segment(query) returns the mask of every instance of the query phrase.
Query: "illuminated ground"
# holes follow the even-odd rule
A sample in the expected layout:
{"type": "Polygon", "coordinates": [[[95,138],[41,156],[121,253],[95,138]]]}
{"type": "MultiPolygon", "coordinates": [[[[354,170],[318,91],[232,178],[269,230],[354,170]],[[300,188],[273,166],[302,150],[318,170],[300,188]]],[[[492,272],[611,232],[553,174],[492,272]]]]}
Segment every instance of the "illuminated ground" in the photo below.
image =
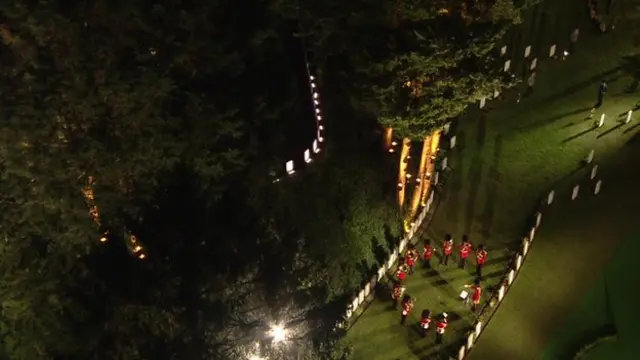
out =
{"type": "MultiPolygon", "coordinates": [[[[620,70],[621,48],[627,48],[626,42],[615,37],[589,36],[583,28],[577,54],[564,61],[547,61],[540,63],[535,93],[517,104],[514,94],[507,94],[505,101],[489,103],[493,109],[484,116],[475,109],[458,126],[457,148],[449,162],[454,169],[445,185],[443,195],[432,224],[426,235],[439,241],[446,232],[451,232],[458,240],[463,233],[468,233],[475,244],[482,242],[489,247],[491,261],[485,286],[493,287],[500,278],[513,249],[519,245],[527,219],[544,190],[574,171],[592,148],[596,150],[596,159],[602,159],[616,152],[640,129],[638,119],[627,125],[619,126],[614,117],[634,106],[637,95],[627,95],[623,90],[630,81],[620,70]],[[595,100],[598,83],[604,76],[611,82],[603,110],[609,120],[602,129],[586,131],[593,123],[584,119],[595,100]]],[[[538,254],[540,265],[526,264],[536,274],[528,285],[525,274],[518,279],[524,289],[519,296],[517,287],[508,296],[513,303],[514,315],[507,315],[509,303],[504,306],[495,320],[474,351],[472,359],[519,359],[520,351],[542,351],[547,341],[546,324],[556,324],[587,288],[591,286],[590,272],[581,269],[586,257],[606,262],[606,250],[614,250],[614,245],[607,245],[604,250],[598,245],[581,247],[575,275],[559,277],[554,264],[546,263],[546,255],[553,256],[560,269],[571,269],[566,261],[572,257],[562,251],[578,249],[573,233],[563,248],[535,244],[531,259],[538,254]],[[529,308],[514,305],[519,299],[528,298],[530,290],[547,284],[548,302],[529,319],[541,322],[520,329],[524,324],[506,326],[529,312],[529,308]],[[548,318],[557,311],[559,319],[548,318]],[[558,310],[546,306],[558,303],[558,310]],[[507,341],[508,337],[519,333],[523,334],[507,341]]],[[[415,323],[421,309],[428,308],[436,312],[447,311],[455,315],[444,345],[435,347],[433,335],[424,340],[409,326],[402,328],[399,324],[399,313],[388,309],[390,301],[383,293],[369,308],[348,333],[347,340],[354,345],[354,359],[436,359],[457,351],[462,333],[473,321],[472,315],[455,299],[462,286],[472,280],[470,273],[451,267],[434,274],[421,270],[410,278],[407,285],[410,295],[417,297],[415,323]]],[[[571,26],[557,24],[552,27],[570,33],[571,26]]],[[[599,208],[580,211],[596,216],[599,208]]],[[[621,235],[614,239],[602,236],[599,240],[615,242],[621,235]]]]}

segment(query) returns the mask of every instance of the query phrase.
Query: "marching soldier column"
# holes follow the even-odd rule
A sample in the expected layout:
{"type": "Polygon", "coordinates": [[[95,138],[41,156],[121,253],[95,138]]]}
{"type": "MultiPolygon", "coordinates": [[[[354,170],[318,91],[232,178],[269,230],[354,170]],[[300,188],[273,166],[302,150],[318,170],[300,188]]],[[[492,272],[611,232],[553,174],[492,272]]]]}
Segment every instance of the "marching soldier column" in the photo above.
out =
{"type": "MultiPolygon", "coordinates": [[[[413,274],[420,256],[414,245],[409,244],[403,257],[399,258],[392,291],[392,303],[393,309],[397,309],[399,301],[401,316],[400,323],[404,325],[413,312],[416,300],[406,292],[405,282],[408,276],[413,274]]],[[[470,297],[472,302],[472,312],[478,312],[483,290],[481,283],[482,279],[482,271],[488,257],[488,253],[482,244],[474,248],[467,235],[462,235],[462,242],[458,245],[459,255],[458,268],[465,269],[471,253],[475,253],[476,277],[472,284],[463,286],[473,291],[470,297]]],[[[442,253],[440,266],[447,267],[452,256],[455,244],[452,235],[446,234],[442,243],[442,253]]],[[[448,325],[448,316],[447,312],[442,312],[435,320],[436,343],[441,344],[448,325]]],[[[422,256],[423,268],[430,269],[434,268],[431,261],[437,251],[432,245],[431,239],[425,239],[422,256]]],[[[423,308],[418,325],[422,336],[426,337],[433,321],[432,310],[423,308]]],[[[463,291],[465,303],[469,300],[467,293],[463,291]]]]}

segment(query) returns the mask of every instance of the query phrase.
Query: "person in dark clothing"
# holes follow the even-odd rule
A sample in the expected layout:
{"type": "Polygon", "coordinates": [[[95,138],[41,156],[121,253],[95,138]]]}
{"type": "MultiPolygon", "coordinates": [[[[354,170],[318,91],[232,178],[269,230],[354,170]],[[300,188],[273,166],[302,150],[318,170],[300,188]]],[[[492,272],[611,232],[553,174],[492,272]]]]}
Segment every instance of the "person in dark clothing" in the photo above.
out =
{"type": "Polygon", "coordinates": [[[592,113],[603,105],[604,97],[606,93],[608,88],[607,83],[604,79],[599,85],[597,101],[591,111],[592,113]]]}

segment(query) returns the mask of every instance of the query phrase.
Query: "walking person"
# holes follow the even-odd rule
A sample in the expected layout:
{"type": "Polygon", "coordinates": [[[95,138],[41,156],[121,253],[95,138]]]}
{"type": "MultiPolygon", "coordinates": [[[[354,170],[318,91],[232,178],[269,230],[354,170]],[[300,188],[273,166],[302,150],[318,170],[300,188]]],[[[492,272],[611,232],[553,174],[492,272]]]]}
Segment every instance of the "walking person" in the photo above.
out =
{"type": "Polygon", "coordinates": [[[432,321],[431,316],[431,311],[425,308],[422,312],[420,321],[419,326],[421,331],[421,335],[422,337],[426,337],[427,333],[428,330],[432,321]]]}
{"type": "Polygon", "coordinates": [[[477,277],[481,279],[482,277],[482,271],[487,259],[488,254],[486,250],[484,249],[484,245],[480,244],[478,247],[476,257],[476,273],[477,277]]]}
{"type": "Polygon", "coordinates": [[[445,236],[445,240],[443,242],[443,256],[441,261],[441,265],[442,264],[446,266],[448,265],[449,258],[451,257],[453,248],[453,240],[451,235],[450,234],[446,234],[445,236]]]}
{"type": "Polygon", "coordinates": [[[406,321],[406,319],[411,313],[413,309],[414,305],[413,299],[408,295],[403,296],[402,304],[401,319],[401,324],[404,325],[406,321]]]}
{"type": "Polygon", "coordinates": [[[429,269],[432,268],[431,263],[431,259],[435,250],[435,248],[431,245],[431,241],[432,240],[429,239],[425,240],[425,241],[423,253],[424,267],[429,269]]]}
{"type": "Polygon", "coordinates": [[[466,288],[470,288],[474,290],[472,297],[473,306],[472,304],[472,310],[474,313],[478,311],[480,301],[482,293],[482,288],[480,285],[480,279],[476,279],[473,284],[463,286],[466,288]]]}
{"type": "Polygon", "coordinates": [[[395,275],[398,281],[403,282],[404,282],[409,271],[409,268],[405,262],[405,258],[402,258],[402,257],[398,259],[398,264],[395,275]]]}
{"type": "Polygon", "coordinates": [[[467,259],[472,249],[472,245],[469,240],[467,235],[463,235],[462,238],[462,242],[459,248],[459,258],[460,256],[459,264],[459,268],[464,269],[466,265],[467,259]]]}
{"type": "Polygon", "coordinates": [[[438,321],[436,321],[436,343],[438,344],[442,344],[444,335],[448,326],[448,319],[447,321],[448,314],[446,313],[442,313],[442,315],[438,321]]]}
{"type": "Polygon", "coordinates": [[[397,307],[398,303],[400,299],[403,295],[405,291],[405,289],[401,281],[396,281],[394,284],[392,292],[392,306],[395,310],[397,307]]]}
{"type": "Polygon", "coordinates": [[[591,111],[592,114],[591,117],[597,108],[598,109],[603,105],[604,97],[608,89],[608,85],[606,81],[607,80],[602,80],[599,86],[598,91],[598,95],[596,104],[594,106],[591,111]]]}
{"type": "Polygon", "coordinates": [[[408,244],[408,248],[405,254],[405,262],[407,265],[409,270],[409,274],[413,274],[415,265],[418,258],[419,257],[418,252],[413,244],[408,244]]]}

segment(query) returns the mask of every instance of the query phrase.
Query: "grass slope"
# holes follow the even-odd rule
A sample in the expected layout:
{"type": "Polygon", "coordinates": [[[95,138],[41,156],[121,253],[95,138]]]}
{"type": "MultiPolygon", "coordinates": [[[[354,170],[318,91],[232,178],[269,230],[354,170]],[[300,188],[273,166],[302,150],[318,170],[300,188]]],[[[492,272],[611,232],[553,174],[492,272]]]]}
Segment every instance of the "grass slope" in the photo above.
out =
{"type": "MultiPolygon", "coordinates": [[[[620,49],[629,48],[626,40],[613,36],[589,38],[587,30],[582,30],[579,52],[565,61],[549,61],[538,64],[538,79],[535,93],[517,104],[514,94],[507,95],[508,100],[489,104],[496,109],[486,113],[472,109],[456,129],[458,146],[449,158],[453,171],[447,180],[432,223],[425,232],[427,236],[438,241],[449,231],[458,240],[463,233],[469,234],[474,244],[483,243],[489,247],[491,263],[486,270],[485,287],[494,287],[520,243],[526,220],[545,189],[574,172],[591,148],[596,149],[596,159],[602,159],[618,149],[623,142],[634,134],[633,123],[619,127],[611,117],[631,107],[636,101],[622,91],[629,81],[620,72],[620,49]],[[605,76],[610,80],[610,87],[603,111],[607,112],[609,120],[602,129],[587,131],[593,122],[583,119],[595,100],[598,82],[605,76]],[[587,53],[587,46],[599,52],[587,53]]],[[[412,326],[399,326],[399,312],[390,310],[388,295],[382,294],[365,312],[349,332],[346,340],[354,345],[354,359],[427,359],[456,352],[464,332],[474,322],[474,315],[456,299],[461,287],[472,280],[470,270],[460,270],[451,265],[436,272],[419,271],[410,277],[407,286],[409,294],[417,298],[415,321],[424,307],[436,312],[447,311],[454,318],[444,345],[435,346],[432,333],[427,339],[420,338],[412,326]]],[[[548,53],[548,46],[540,45],[541,54],[548,53]]],[[[551,20],[552,9],[546,9],[546,18],[551,20]]],[[[551,26],[548,19],[545,24],[551,29],[568,25],[551,26]]],[[[553,5],[564,2],[546,2],[553,5]]]]}

